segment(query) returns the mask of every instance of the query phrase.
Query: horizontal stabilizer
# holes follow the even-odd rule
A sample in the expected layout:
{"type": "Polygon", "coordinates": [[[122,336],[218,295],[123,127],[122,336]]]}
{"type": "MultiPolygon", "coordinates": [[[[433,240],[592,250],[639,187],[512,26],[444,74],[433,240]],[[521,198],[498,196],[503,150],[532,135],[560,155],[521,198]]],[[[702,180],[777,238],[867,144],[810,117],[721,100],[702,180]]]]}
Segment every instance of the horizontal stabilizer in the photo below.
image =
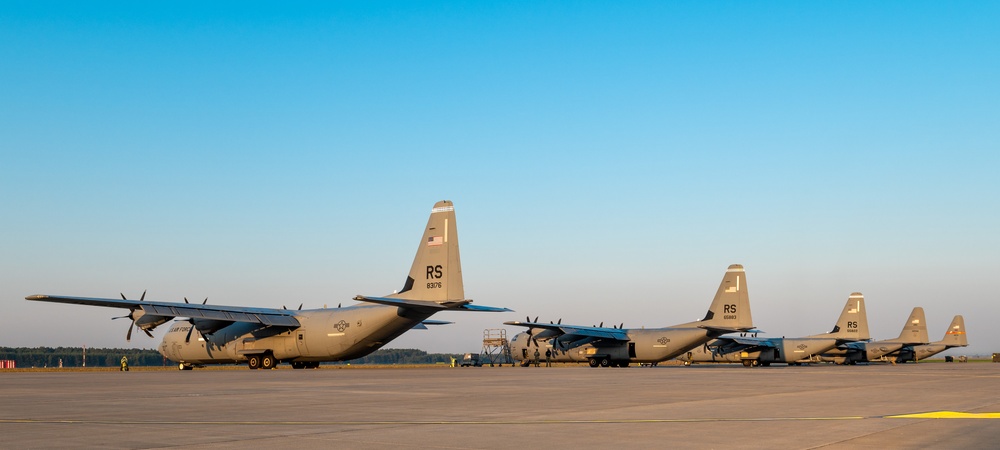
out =
{"type": "Polygon", "coordinates": [[[733,333],[743,333],[748,332],[746,329],[740,328],[725,327],[705,325],[699,325],[698,328],[706,329],[718,335],[733,333]]]}
{"type": "Polygon", "coordinates": [[[411,329],[422,330],[426,330],[428,325],[440,325],[453,324],[453,322],[434,320],[424,320],[411,328],[411,329]]]}
{"type": "Polygon", "coordinates": [[[405,299],[385,297],[372,297],[357,295],[354,300],[400,307],[421,311],[430,312],[434,312],[448,310],[461,310],[491,312],[508,312],[512,310],[506,308],[472,305],[472,300],[465,300],[451,301],[439,303],[434,301],[405,299]]]}
{"type": "Polygon", "coordinates": [[[446,325],[453,324],[454,322],[438,320],[425,320],[421,322],[421,324],[426,325],[446,325]]]}

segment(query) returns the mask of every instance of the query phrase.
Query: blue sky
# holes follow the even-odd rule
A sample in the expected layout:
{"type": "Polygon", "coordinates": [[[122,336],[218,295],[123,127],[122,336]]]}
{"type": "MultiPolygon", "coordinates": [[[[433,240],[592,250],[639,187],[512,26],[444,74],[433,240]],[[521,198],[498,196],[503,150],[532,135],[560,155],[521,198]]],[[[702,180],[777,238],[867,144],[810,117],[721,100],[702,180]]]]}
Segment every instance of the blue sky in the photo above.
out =
{"type": "MultiPolygon", "coordinates": [[[[461,352],[478,350],[483,329],[527,315],[576,323],[624,322],[626,326],[664,326],[701,318],[728,264],[746,266],[755,323],[771,335],[795,336],[828,331],[851,291],[865,292],[874,337],[896,337],[912,306],[924,306],[933,340],[940,338],[954,314],[965,314],[973,354],[993,352],[1000,336],[991,319],[1000,315],[996,291],[999,176],[1000,33],[996,3],[884,2],[634,2],[624,5],[605,2],[409,2],[263,3],[5,2],[0,8],[0,231],[1,346],[123,346],[127,325],[109,320],[114,310],[25,302],[23,296],[38,293],[136,297],[146,288],[157,301],[208,297],[215,303],[259,306],[349,304],[354,294],[383,295],[401,286],[431,205],[442,198],[456,201],[467,295],[483,304],[511,307],[513,314],[441,314],[456,325],[408,333],[390,346],[461,352]]],[[[151,348],[159,342],[140,336],[130,345],[151,348]]]]}

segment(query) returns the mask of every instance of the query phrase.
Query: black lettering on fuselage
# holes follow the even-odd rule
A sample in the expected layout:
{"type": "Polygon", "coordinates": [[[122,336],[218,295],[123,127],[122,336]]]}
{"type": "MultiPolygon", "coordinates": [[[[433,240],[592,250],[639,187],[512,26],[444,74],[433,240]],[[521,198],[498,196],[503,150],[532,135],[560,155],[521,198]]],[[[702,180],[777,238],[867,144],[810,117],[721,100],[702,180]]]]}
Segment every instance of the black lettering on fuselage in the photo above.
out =
{"type": "Polygon", "coordinates": [[[442,265],[436,265],[434,266],[426,266],[426,279],[439,279],[443,277],[442,269],[442,265]]]}

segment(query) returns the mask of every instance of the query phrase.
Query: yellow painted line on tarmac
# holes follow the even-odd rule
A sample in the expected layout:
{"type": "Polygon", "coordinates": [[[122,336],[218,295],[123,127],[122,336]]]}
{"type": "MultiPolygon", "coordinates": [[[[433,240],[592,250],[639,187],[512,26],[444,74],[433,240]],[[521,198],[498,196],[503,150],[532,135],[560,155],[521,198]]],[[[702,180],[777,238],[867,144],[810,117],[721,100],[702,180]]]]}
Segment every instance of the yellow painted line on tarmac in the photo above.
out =
{"type": "Polygon", "coordinates": [[[213,426],[320,426],[399,425],[542,425],[565,424],[636,424],[681,423],[734,422],[822,421],[859,420],[870,417],[858,416],[838,416],[836,417],[780,417],[758,418],[692,418],[670,419],[605,419],[561,420],[505,420],[483,421],[447,420],[435,421],[236,421],[159,421],[60,419],[0,419],[0,424],[54,424],[99,425],[175,425],[192,426],[196,425],[213,426]]]}
{"type": "Polygon", "coordinates": [[[885,416],[887,418],[905,418],[928,419],[1000,419],[1000,412],[971,413],[950,411],[935,411],[933,412],[927,412],[923,413],[885,416]]]}

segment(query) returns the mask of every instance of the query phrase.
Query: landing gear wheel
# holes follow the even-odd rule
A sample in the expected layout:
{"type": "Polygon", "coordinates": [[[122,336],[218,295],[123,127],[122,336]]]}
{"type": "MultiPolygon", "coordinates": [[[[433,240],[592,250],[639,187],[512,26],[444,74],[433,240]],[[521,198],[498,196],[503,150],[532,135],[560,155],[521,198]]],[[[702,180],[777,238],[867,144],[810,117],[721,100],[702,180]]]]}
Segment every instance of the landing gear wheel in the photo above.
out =
{"type": "Polygon", "coordinates": [[[250,355],[247,361],[249,369],[254,370],[260,368],[261,364],[261,359],[260,355],[250,355]]]}
{"type": "Polygon", "coordinates": [[[261,368],[268,370],[275,368],[276,362],[273,356],[269,354],[261,356],[261,368]]]}
{"type": "Polygon", "coordinates": [[[619,362],[619,367],[625,368],[629,367],[630,363],[628,362],[621,362],[620,364],[619,362]]]}
{"type": "Polygon", "coordinates": [[[178,370],[192,370],[193,368],[193,367],[183,363],[179,363],[178,366],[178,370]]]}
{"type": "Polygon", "coordinates": [[[744,367],[751,367],[752,363],[752,361],[750,360],[743,360],[742,363],[744,367]]]}
{"type": "Polygon", "coordinates": [[[291,366],[293,369],[304,369],[305,367],[305,363],[297,362],[293,362],[292,361],[291,366]]]}
{"type": "Polygon", "coordinates": [[[599,363],[601,367],[609,367],[611,363],[610,364],[610,359],[605,357],[606,358],[601,358],[600,362],[599,363]]]}
{"type": "Polygon", "coordinates": [[[590,367],[594,367],[595,368],[599,366],[601,362],[596,359],[590,359],[589,362],[590,367]]]}
{"type": "Polygon", "coordinates": [[[760,365],[760,361],[758,360],[752,360],[752,364],[750,364],[754,367],[756,367],[760,365]]]}
{"type": "Polygon", "coordinates": [[[692,362],[690,361],[684,361],[683,365],[686,366],[691,366],[692,364],[692,362]]]}

